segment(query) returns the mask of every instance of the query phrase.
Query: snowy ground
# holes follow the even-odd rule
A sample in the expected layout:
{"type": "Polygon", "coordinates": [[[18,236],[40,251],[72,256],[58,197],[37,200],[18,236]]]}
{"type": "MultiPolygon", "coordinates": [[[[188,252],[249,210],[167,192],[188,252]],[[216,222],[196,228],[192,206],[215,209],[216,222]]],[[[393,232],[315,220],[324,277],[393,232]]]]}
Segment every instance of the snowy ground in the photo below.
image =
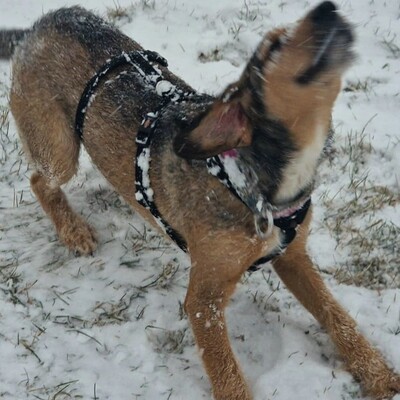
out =
{"type": "MultiPolygon", "coordinates": [[[[9,62],[0,63],[0,399],[87,399],[110,400],[210,399],[210,387],[201,365],[182,307],[188,276],[189,261],[175,247],[166,243],[125,205],[93,168],[84,153],[79,174],[66,188],[70,200],[99,231],[100,246],[94,257],[76,258],[59,243],[52,226],[29,190],[29,169],[22,155],[13,120],[7,111],[7,94],[10,84],[9,62]]],[[[339,6],[356,26],[358,61],[348,73],[334,113],[336,140],[329,158],[321,167],[318,190],[314,193],[315,213],[309,248],[312,256],[335,295],[357,320],[361,329],[382,352],[391,365],[400,371],[400,258],[399,245],[400,217],[400,133],[400,6],[398,0],[343,0],[339,6]]],[[[148,48],[158,51],[169,60],[170,68],[198,90],[216,93],[237,77],[263,32],[277,25],[296,20],[317,1],[245,0],[146,0],[136,1],[91,0],[81,3],[114,20],[122,30],[148,48]]],[[[244,278],[227,313],[233,345],[257,400],[363,399],[358,386],[343,369],[328,336],[286,290],[267,265],[263,271],[244,278]]],[[[77,1],[61,0],[0,0],[0,27],[27,27],[46,10],[77,1]]]]}

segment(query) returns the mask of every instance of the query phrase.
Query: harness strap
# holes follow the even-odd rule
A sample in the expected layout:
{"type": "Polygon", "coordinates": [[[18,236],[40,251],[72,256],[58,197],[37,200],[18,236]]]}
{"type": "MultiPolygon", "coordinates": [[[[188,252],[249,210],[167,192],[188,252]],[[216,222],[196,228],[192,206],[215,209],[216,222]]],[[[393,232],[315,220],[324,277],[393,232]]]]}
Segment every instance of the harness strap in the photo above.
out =
{"type": "Polygon", "coordinates": [[[149,62],[155,62],[167,68],[168,64],[167,61],[157,53],[152,51],[144,50],[143,51],[123,52],[120,55],[108,60],[88,82],[83,92],[78,105],[75,118],[75,131],[81,140],[83,140],[83,127],[86,113],[95,97],[95,92],[100,83],[103,81],[107,74],[119,67],[125,65],[131,65],[137,70],[147,84],[154,86],[162,79],[162,76],[149,62]]]}
{"type": "MultiPolygon", "coordinates": [[[[135,168],[135,197],[140,204],[151,212],[156,221],[163,230],[183,251],[187,253],[187,245],[182,236],[169,225],[162,217],[155,204],[153,197],[154,193],[150,184],[149,171],[151,158],[150,153],[150,146],[159,115],[164,107],[170,102],[178,103],[194,93],[185,93],[167,81],[163,80],[162,73],[149,63],[154,61],[165,67],[168,65],[166,60],[156,52],[144,50],[142,51],[124,52],[120,55],[108,60],[88,82],[83,92],[77,108],[75,122],[75,130],[80,139],[83,140],[83,129],[86,112],[95,98],[95,91],[108,73],[123,65],[132,65],[142,77],[145,83],[151,86],[160,95],[161,100],[155,112],[147,114],[139,127],[136,139],[137,148],[135,168]]],[[[289,216],[273,219],[273,225],[281,229],[282,240],[280,246],[270,254],[260,259],[250,267],[249,271],[257,270],[260,265],[269,261],[281,254],[294,239],[296,235],[296,229],[303,221],[311,203],[310,198],[302,207],[289,216]]],[[[259,204],[259,199],[255,202],[253,198],[250,202],[245,200],[236,186],[231,180],[220,159],[216,156],[207,160],[207,166],[209,173],[215,176],[239,199],[256,215],[261,213],[262,209],[259,204]]],[[[261,198],[269,214],[273,207],[261,198]]],[[[272,229],[272,225],[268,220],[268,229],[272,229]]]]}
{"type": "Polygon", "coordinates": [[[138,203],[151,212],[156,222],[171,239],[185,252],[187,252],[187,245],[182,236],[169,225],[166,220],[163,219],[154,201],[153,196],[154,193],[150,185],[149,171],[151,158],[150,155],[150,147],[152,138],[156,125],[158,113],[149,113],[143,121],[138,131],[136,141],[137,147],[135,177],[135,196],[138,203]]]}
{"type": "Polygon", "coordinates": [[[177,103],[182,101],[193,93],[185,93],[180,89],[176,87],[169,82],[164,80],[161,72],[153,66],[150,62],[154,62],[166,67],[168,66],[167,60],[154,51],[142,50],[144,51],[123,52],[119,55],[108,60],[88,82],[83,92],[77,108],[75,122],[75,130],[77,135],[83,140],[83,129],[86,113],[94,99],[96,89],[108,74],[120,66],[129,65],[135,68],[137,72],[141,75],[145,83],[152,87],[161,98],[157,110],[153,113],[148,113],[139,127],[136,139],[137,149],[135,169],[135,195],[138,202],[152,213],[156,221],[166,234],[185,252],[187,252],[187,247],[185,242],[181,236],[163,219],[154,202],[153,195],[154,193],[150,186],[149,172],[150,156],[150,147],[152,136],[154,132],[158,115],[161,110],[167,104],[172,101],[177,103]]]}
{"type": "Polygon", "coordinates": [[[259,259],[248,269],[249,272],[253,272],[258,270],[262,264],[264,264],[270,261],[274,258],[282,254],[290,243],[293,241],[297,233],[297,229],[299,225],[303,222],[308,212],[309,208],[311,204],[311,198],[304,203],[304,205],[293,214],[287,217],[282,217],[274,220],[274,225],[281,229],[282,239],[281,244],[278,248],[268,255],[259,259]]]}
{"type": "MultiPolygon", "coordinates": [[[[207,168],[209,173],[217,178],[240,200],[249,208],[255,217],[255,225],[257,233],[262,237],[267,237],[272,230],[273,226],[278,227],[281,231],[281,241],[280,245],[268,255],[255,262],[249,269],[249,271],[256,271],[260,265],[272,260],[275,257],[283,253],[287,247],[294,239],[296,235],[298,226],[303,222],[311,204],[311,198],[308,199],[302,206],[289,216],[277,218],[273,218],[274,206],[269,203],[263,196],[252,189],[250,192],[242,184],[238,185],[234,177],[230,175],[230,171],[226,169],[222,158],[218,155],[207,159],[207,168]]],[[[237,172],[241,173],[240,168],[237,172]]]]}
{"type": "Polygon", "coordinates": [[[257,174],[250,167],[236,164],[234,160],[237,156],[232,157],[230,156],[226,157],[222,154],[211,157],[207,159],[207,168],[209,173],[217,178],[240,200],[249,208],[253,215],[257,235],[261,238],[265,239],[271,234],[274,225],[273,220],[273,212],[275,207],[269,203],[265,197],[257,187],[257,180],[248,185],[245,178],[246,174],[254,176],[256,180],[257,174]]]}

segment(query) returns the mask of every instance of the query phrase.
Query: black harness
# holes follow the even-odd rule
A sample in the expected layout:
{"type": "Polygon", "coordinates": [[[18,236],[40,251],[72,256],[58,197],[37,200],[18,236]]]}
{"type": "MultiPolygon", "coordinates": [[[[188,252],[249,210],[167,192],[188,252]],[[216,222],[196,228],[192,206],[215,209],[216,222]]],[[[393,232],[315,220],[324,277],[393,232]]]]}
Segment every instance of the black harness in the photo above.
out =
{"type": "Polygon", "coordinates": [[[166,234],[185,252],[187,252],[187,247],[186,243],[180,234],[171,227],[162,217],[153,199],[153,191],[150,185],[149,173],[150,159],[150,147],[158,116],[157,113],[154,114],[148,113],[137,132],[136,142],[137,146],[135,172],[135,186],[136,190],[135,195],[137,202],[150,211],[157,223],[166,234]]]}
{"type": "MultiPolygon", "coordinates": [[[[76,111],[75,126],[76,133],[83,141],[83,129],[86,112],[94,99],[96,89],[108,74],[120,66],[128,65],[134,67],[142,77],[145,83],[152,87],[160,96],[161,100],[156,110],[145,116],[138,130],[136,139],[137,149],[135,167],[135,199],[152,214],[156,221],[163,230],[183,251],[187,252],[187,245],[182,236],[165,221],[158,210],[153,198],[154,194],[150,184],[149,174],[150,160],[150,146],[160,112],[170,102],[178,103],[184,101],[195,93],[189,92],[184,92],[164,79],[162,73],[150,63],[157,63],[167,68],[167,61],[156,52],[144,50],[142,51],[124,52],[120,55],[108,60],[88,82],[83,92],[76,111]]],[[[248,269],[251,271],[257,270],[259,266],[271,260],[275,257],[283,253],[286,248],[295,238],[298,226],[303,222],[312,200],[308,199],[302,206],[289,216],[273,219],[273,225],[281,229],[281,242],[279,246],[266,256],[261,258],[248,269]]],[[[207,160],[207,166],[209,173],[215,176],[238,198],[254,213],[255,209],[253,204],[249,204],[235,187],[219,158],[215,156],[207,160]]]]}
{"type": "Polygon", "coordinates": [[[155,62],[165,67],[168,66],[167,60],[155,52],[146,50],[141,51],[123,52],[120,55],[106,61],[106,62],[94,76],[89,80],[82,94],[77,108],[75,120],[75,131],[82,141],[83,139],[83,127],[86,113],[95,97],[95,92],[100,83],[103,81],[107,74],[121,66],[128,65],[133,66],[143,78],[146,83],[154,87],[162,78],[162,76],[149,62],[155,62]]]}
{"type": "Polygon", "coordinates": [[[165,67],[169,66],[166,60],[156,52],[144,50],[142,51],[124,52],[120,55],[108,60],[92,78],[88,82],[83,92],[76,111],[75,128],[76,133],[83,141],[83,127],[87,110],[90,106],[95,97],[95,91],[99,85],[109,73],[119,67],[128,65],[134,67],[141,76],[146,84],[147,84],[157,91],[161,98],[159,105],[155,111],[146,115],[143,120],[138,130],[136,141],[137,147],[135,169],[135,185],[136,189],[135,194],[136,200],[144,207],[151,212],[158,224],[167,235],[185,252],[187,252],[187,247],[186,243],[180,234],[173,229],[162,217],[153,199],[153,191],[150,186],[149,173],[148,169],[150,160],[150,147],[157,120],[160,112],[169,102],[180,103],[194,94],[190,92],[184,92],[169,82],[164,80],[161,72],[154,67],[151,63],[157,63],[165,67]]]}
{"type": "Polygon", "coordinates": [[[278,218],[273,220],[275,226],[281,229],[281,244],[274,250],[269,254],[261,258],[254,263],[249,269],[250,272],[257,271],[261,265],[266,263],[270,261],[274,258],[282,254],[290,243],[293,241],[296,235],[298,226],[303,222],[306,216],[308,211],[311,204],[311,197],[303,205],[303,206],[297,210],[292,214],[290,216],[278,218]]]}

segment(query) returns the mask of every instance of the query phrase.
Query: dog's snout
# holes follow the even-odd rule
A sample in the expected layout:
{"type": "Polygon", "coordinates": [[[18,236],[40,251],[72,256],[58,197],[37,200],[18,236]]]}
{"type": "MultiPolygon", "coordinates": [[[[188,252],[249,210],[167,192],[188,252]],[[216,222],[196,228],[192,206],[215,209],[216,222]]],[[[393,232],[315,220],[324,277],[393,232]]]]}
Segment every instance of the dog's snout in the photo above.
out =
{"type": "Polygon", "coordinates": [[[309,13],[305,21],[311,22],[311,27],[316,45],[325,47],[328,44],[338,44],[339,39],[342,46],[350,45],[353,41],[353,36],[352,29],[349,23],[341,16],[337,7],[332,1],[324,1],[309,13]]]}
{"type": "Polygon", "coordinates": [[[337,18],[337,9],[336,5],[332,2],[328,1],[325,1],[318,6],[312,11],[310,16],[313,23],[317,25],[324,25],[327,23],[331,22],[337,18]]]}

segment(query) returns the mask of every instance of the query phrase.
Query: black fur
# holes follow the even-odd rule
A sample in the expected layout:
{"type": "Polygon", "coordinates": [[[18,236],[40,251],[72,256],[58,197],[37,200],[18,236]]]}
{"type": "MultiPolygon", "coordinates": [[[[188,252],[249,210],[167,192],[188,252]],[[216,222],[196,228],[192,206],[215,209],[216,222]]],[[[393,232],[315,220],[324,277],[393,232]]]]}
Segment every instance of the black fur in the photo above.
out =
{"type": "Polygon", "coordinates": [[[0,31],[0,59],[9,59],[13,53],[15,48],[18,44],[25,36],[29,31],[29,30],[14,29],[10,30],[0,31]]]}
{"type": "Polygon", "coordinates": [[[129,43],[131,48],[131,40],[113,26],[94,14],[78,6],[73,7],[62,8],[47,14],[34,24],[33,31],[38,30],[53,31],[63,36],[66,36],[82,44],[83,47],[89,50],[93,63],[97,64],[98,59],[104,60],[108,57],[112,57],[128,50],[124,45],[129,43]]]}
{"type": "Polygon", "coordinates": [[[337,14],[336,6],[333,3],[326,1],[316,8],[311,14],[312,21],[315,28],[315,41],[313,48],[315,56],[314,63],[308,69],[303,72],[296,78],[296,82],[302,85],[308,84],[317,79],[320,73],[330,68],[335,68],[338,64],[342,65],[351,62],[354,57],[350,49],[350,44],[354,41],[354,37],[348,23],[343,21],[337,14]],[[332,40],[334,36],[335,40],[332,40]]]}
{"type": "MultiPolygon", "coordinates": [[[[264,93],[262,89],[265,85],[263,71],[266,64],[270,59],[271,55],[271,51],[278,51],[281,45],[280,41],[276,40],[271,46],[264,59],[260,58],[261,51],[255,51],[244,72],[240,91],[247,90],[251,92],[251,103],[249,107],[245,112],[253,125],[252,136],[253,137],[252,144],[247,148],[243,148],[239,149],[240,159],[246,165],[251,166],[254,171],[257,171],[260,192],[264,195],[266,199],[271,199],[276,192],[281,181],[283,170],[290,160],[291,155],[297,150],[296,146],[287,128],[278,121],[270,118],[268,114],[268,105],[265,100],[264,93]]],[[[251,180],[255,177],[247,177],[251,180]]]]}

